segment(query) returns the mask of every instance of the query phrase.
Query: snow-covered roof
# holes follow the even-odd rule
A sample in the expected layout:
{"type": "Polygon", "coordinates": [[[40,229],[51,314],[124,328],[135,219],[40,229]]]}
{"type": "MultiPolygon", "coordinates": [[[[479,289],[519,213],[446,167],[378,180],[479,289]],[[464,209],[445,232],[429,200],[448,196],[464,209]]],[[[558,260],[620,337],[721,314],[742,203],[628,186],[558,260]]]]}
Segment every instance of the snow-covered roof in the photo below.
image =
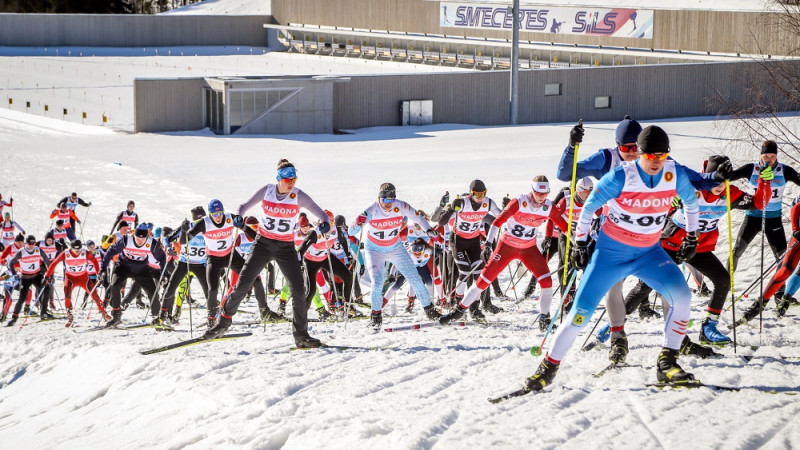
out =
{"type": "Polygon", "coordinates": [[[172,10],[162,14],[183,14],[206,15],[267,15],[271,14],[271,4],[270,0],[206,0],[172,10]]]}

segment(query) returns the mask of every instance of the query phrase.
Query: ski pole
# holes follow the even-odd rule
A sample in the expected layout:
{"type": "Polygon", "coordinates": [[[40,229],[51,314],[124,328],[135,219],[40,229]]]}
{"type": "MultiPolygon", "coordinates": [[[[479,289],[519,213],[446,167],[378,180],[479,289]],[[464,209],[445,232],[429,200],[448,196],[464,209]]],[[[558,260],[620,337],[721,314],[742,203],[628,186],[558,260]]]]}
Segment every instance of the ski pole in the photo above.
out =
{"type": "Polygon", "coordinates": [[[87,209],[84,217],[84,221],[81,222],[80,237],[81,240],[83,240],[83,232],[84,226],[88,217],[89,212],[91,204],[90,206],[87,206],[87,209]]]}
{"type": "MultiPolygon", "coordinates": [[[[355,282],[361,282],[356,280],[355,274],[358,273],[359,267],[359,261],[358,257],[361,252],[361,245],[363,245],[363,240],[362,242],[364,227],[367,224],[365,223],[360,226],[356,255],[354,256],[353,281],[351,288],[351,293],[350,300],[345,299],[345,309],[347,312],[344,319],[345,324],[344,328],[346,330],[349,319],[349,309],[352,305],[352,299],[355,294],[355,282]]],[[[366,294],[362,294],[362,296],[366,294]]]]}
{"type": "MultiPolygon", "coordinates": [[[[32,305],[32,309],[38,306],[43,293],[48,289],[43,288],[47,283],[45,282],[41,289],[39,291],[37,296],[32,305]]],[[[29,317],[30,317],[30,313],[27,313],[19,329],[20,331],[24,327],[27,322],[29,317]]],[[[40,309],[40,318],[41,316],[41,307],[40,309]]]]}
{"type": "MultiPolygon", "coordinates": [[[[550,322],[547,330],[539,347],[532,347],[530,351],[532,355],[538,356],[540,355],[543,347],[555,323],[555,322],[559,315],[559,309],[557,309],[553,317],[550,322]]],[[[568,283],[567,286],[565,295],[562,298],[562,304],[569,294],[568,293],[571,286],[575,280],[577,275],[577,271],[573,271],[568,283]]]]}
{"type": "MultiPolygon", "coordinates": [[[[730,185],[728,180],[725,180],[726,190],[727,212],[728,224],[729,268],[731,299],[732,301],[731,306],[733,309],[733,323],[736,323],[735,299],[733,259],[733,251],[731,210],[730,189],[730,185]]],[[[734,352],[736,355],[737,349],[736,326],[733,329],[733,336],[734,352]]]]}
{"type": "MultiPolygon", "coordinates": [[[[507,266],[507,267],[510,277],[511,280],[513,281],[514,276],[513,275],[510,268],[510,265],[507,266]]],[[[515,289],[513,291],[515,297],[515,301],[519,303],[519,299],[515,289]]]]}
{"type": "MultiPolygon", "coordinates": [[[[565,247],[565,254],[567,258],[569,254],[571,237],[575,194],[576,181],[577,163],[578,159],[579,143],[575,143],[574,149],[572,175],[571,180],[570,203],[568,219],[567,225],[568,225],[566,242],[565,247]]],[[[563,275],[562,285],[566,285],[568,276],[568,264],[565,264],[563,275]]],[[[582,128],[583,123],[581,118],[579,119],[578,126],[582,128]]]]}
{"type": "MultiPolygon", "coordinates": [[[[767,195],[767,191],[764,189],[764,200],[762,212],[761,229],[762,233],[761,248],[760,267],[763,272],[764,266],[764,250],[766,230],[766,211],[768,203],[767,195]]],[[[764,293],[763,286],[763,276],[761,282],[758,302],[759,308],[759,334],[760,344],[762,344],[763,322],[763,311],[764,307],[763,298],[764,293]]]]}
{"type": "Polygon", "coordinates": [[[596,321],[594,326],[591,330],[587,336],[587,337],[581,347],[581,349],[585,348],[589,340],[594,333],[595,330],[601,321],[605,314],[607,310],[608,309],[604,309],[603,311],[596,321]]]}
{"type": "MultiPolygon", "coordinates": [[[[333,269],[331,258],[332,256],[328,242],[328,236],[325,234],[321,234],[324,240],[325,246],[327,253],[326,258],[328,263],[330,274],[330,279],[335,301],[339,300],[335,279],[335,275],[333,269]]],[[[349,311],[346,309],[344,310],[345,315],[349,315],[349,311]]]]}

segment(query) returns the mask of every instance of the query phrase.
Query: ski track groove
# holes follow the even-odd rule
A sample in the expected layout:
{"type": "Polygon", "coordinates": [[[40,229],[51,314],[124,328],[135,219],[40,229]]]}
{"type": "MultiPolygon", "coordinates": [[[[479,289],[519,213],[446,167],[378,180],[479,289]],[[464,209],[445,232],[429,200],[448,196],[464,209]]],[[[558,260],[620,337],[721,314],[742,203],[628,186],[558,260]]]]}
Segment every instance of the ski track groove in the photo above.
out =
{"type": "Polygon", "coordinates": [[[666,448],[662,440],[643,417],[640,409],[642,405],[636,401],[636,394],[627,394],[625,403],[630,407],[629,410],[634,413],[637,422],[641,424],[648,433],[655,441],[659,448],[666,448]]]}

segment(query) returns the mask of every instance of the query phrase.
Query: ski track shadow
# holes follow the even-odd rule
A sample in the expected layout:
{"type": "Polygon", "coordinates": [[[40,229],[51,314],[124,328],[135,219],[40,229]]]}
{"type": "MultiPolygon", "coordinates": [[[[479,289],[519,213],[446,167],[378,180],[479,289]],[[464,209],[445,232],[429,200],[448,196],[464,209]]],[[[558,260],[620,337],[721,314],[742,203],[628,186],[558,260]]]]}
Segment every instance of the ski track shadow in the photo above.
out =
{"type": "Polygon", "coordinates": [[[0,389],[6,388],[27,373],[27,366],[24,366],[16,372],[8,382],[1,386],[0,385],[0,389]]]}

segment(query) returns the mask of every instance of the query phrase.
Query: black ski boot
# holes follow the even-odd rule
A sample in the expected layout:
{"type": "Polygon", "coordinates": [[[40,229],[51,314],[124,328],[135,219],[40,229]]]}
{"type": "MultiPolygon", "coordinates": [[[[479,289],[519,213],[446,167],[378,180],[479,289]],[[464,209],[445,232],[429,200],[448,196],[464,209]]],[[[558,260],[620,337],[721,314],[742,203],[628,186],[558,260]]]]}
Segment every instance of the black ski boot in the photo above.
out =
{"type": "Polygon", "coordinates": [[[211,326],[202,337],[204,340],[215,339],[223,335],[232,324],[232,319],[220,316],[220,321],[215,325],[211,326]]]}
{"type": "Polygon", "coordinates": [[[0,313],[0,323],[4,322],[6,318],[6,314],[2,313],[0,313]]]}
{"type": "Polygon", "coordinates": [[[715,352],[712,348],[703,346],[699,344],[692,342],[688,336],[685,336],[681,344],[680,354],[696,356],[705,359],[705,358],[721,356],[719,353],[715,352]]]}
{"type": "Polygon", "coordinates": [[[167,328],[172,328],[169,324],[169,322],[168,311],[164,310],[160,310],[159,316],[155,317],[153,321],[152,322],[153,325],[155,325],[167,328]]]}
{"type": "Polygon", "coordinates": [[[791,298],[788,296],[783,297],[778,301],[779,297],[776,296],[776,308],[775,312],[777,317],[780,318],[784,317],[788,310],[791,305],[791,298]]]}
{"type": "Polygon", "coordinates": [[[427,318],[434,321],[439,321],[442,316],[442,314],[437,311],[434,306],[433,303],[432,303],[425,307],[424,306],[424,311],[427,318]]]}
{"type": "Polygon", "coordinates": [[[288,300],[282,300],[282,298],[279,302],[278,313],[278,315],[283,316],[285,316],[286,311],[286,307],[288,300]]]}
{"type": "Polygon", "coordinates": [[[322,342],[319,340],[310,336],[306,333],[305,335],[299,336],[295,336],[295,342],[297,348],[317,348],[323,346],[322,342]]]}
{"type": "Polygon", "coordinates": [[[740,322],[746,323],[754,319],[760,315],[764,308],[763,302],[759,298],[751,307],[744,311],[743,316],[740,322]]]}
{"type": "Polygon", "coordinates": [[[559,368],[559,364],[553,363],[544,358],[541,362],[534,375],[526,379],[525,386],[528,390],[539,391],[551,384],[559,368]]]}
{"type": "Polygon", "coordinates": [[[47,312],[42,312],[40,315],[40,321],[52,320],[56,318],[55,317],[47,312]]]}
{"type": "Polygon", "coordinates": [[[650,318],[661,319],[661,314],[654,310],[647,301],[643,301],[638,308],[639,315],[641,319],[652,319],[650,318]]]}
{"type": "Polygon", "coordinates": [[[406,307],[405,306],[404,311],[408,313],[412,313],[414,308],[415,304],[416,297],[410,296],[408,298],[408,303],[406,307]]]}
{"type": "Polygon", "coordinates": [[[6,325],[6,327],[10,327],[14,326],[18,319],[18,316],[16,315],[12,315],[12,317],[6,325]]]}
{"type": "MultiPolygon", "coordinates": [[[[539,327],[541,332],[546,332],[549,326],[551,321],[551,317],[549,313],[547,314],[539,314],[538,319],[537,319],[539,327]]],[[[557,329],[557,325],[553,323],[553,330],[557,329]]]]}
{"type": "Polygon", "coordinates": [[[469,307],[470,316],[473,321],[480,323],[485,323],[486,319],[485,315],[481,311],[479,306],[480,306],[478,301],[472,303],[469,307]]]}
{"type": "Polygon", "coordinates": [[[703,297],[709,297],[712,295],[712,291],[710,290],[705,282],[703,282],[699,289],[696,290],[697,295],[703,297]]]}
{"type": "Polygon", "coordinates": [[[31,313],[31,310],[29,305],[26,304],[23,309],[23,314],[28,315],[32,314],[31,313]]]}
{"type": "Polygon", "coordinates": [[[656,368],[657,376],[657,381],[660,383],[688,383],[694,381],[694,377],[693,374],[686,372],[677,364],[678,354],[678,350],[663,348],[659,355],[656,368]]]}
{"type": "Polygon", "coordinates": [[[276,312],[273,311],[267,307],[259,309],[261,320],[263,322],[270,322],[280,320],[284,318],[276,312]]]}
{"type": "Polygon", "coordinates": [[[619,365],[624,364],[628,353],[628,341],[626,336],[616,338],[612,338],[611,343],[611,348],[609,354],[609,360],[613,363],[619,365]]]}
{"type": "Polygon", "coordinates": [[[115,327],[121,324],[122,310],[118,309],[112,311],[111,320],[106,323],[105,326],[107,328],[115,327]]]}
{"type": "Polygon", "coordinates": [[[449,314],[442,315],[439,319],[439,323],[442,325],[447,325],[458,320],[463,317],[467,310],[458,307],[449,314]]]}
{"type": "Polygon", "coordinates": [[[371,313],[370,321],[369,326],[376,331],[380,330],[382,326],[382,311],[374,311],[374,309],[371,313]]]}
{"type": "MultiPolygon", "coordinates": [[[[325,306],[321,306],[316,309],[316,310],[318,314],[318,318],[321,320],[331,320],[332,316],[332,314],[326,310],[325,306]]],[[[263,318],[262,321],[264,320],[263,318]]]]}
{"type": "Polygon", "coordinates": [[[504,309],[500,307],[493,305],[490,297],[487,294],[487,299],[483,302],[482,307],[483,311],[493,314],[496,314],[504,311],[504,309]]]}

